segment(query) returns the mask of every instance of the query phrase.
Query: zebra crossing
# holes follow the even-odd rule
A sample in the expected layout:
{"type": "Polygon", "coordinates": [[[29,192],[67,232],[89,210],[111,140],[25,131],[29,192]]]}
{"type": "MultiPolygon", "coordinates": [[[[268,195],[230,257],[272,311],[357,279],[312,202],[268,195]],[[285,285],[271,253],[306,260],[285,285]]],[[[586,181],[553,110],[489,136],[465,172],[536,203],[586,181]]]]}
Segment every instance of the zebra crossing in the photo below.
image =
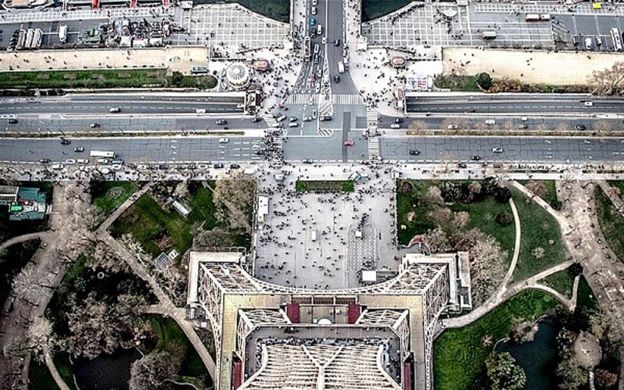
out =
{"type": "Polygon", "coordinates": [[[318,131],[318,135],[322,137],[330,137],[333,135],[334,131],[335,130],[329,129],[319,129],[318,131]]]}
{"type": "Polygon", "coordinates": [[[378,114],[376,110],[369,108],[367,108],[366,113],[367,123],[367,127],[370,128],[376,128],[378,123],[378,114]]]}
{"type": "Polygon", "coordinates": [[[334,94],[332,97],[332,103],[338,105],[359,105],[364,104],[363,100],[361,96],[356,94],[334,94]]]}
{"type": "Polygon", "coordinates": [[[368,151],[369,159],[374,160],[378,159],[380,155],[380,137],[369,137],[368,142],[368,151]]]}
{"type": "Polygon", "coordinates": [[[314,105],[318,104],[319,98],[319,96],[315,94],[294,94],[289,96],[287,100],[287,104],[310,104],[314,105]]]}

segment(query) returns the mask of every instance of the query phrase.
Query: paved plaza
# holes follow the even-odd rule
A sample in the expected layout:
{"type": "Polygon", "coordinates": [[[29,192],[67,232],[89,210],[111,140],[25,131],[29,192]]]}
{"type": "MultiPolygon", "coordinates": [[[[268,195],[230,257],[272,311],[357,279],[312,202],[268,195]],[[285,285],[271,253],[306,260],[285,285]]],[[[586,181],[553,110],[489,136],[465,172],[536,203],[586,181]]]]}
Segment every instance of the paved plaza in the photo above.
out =
{"type": "Polygon", "coordinates": [[[178,23],[186,30],[184,34],[175,34],[174,39],[174,44],[204,44],[242,50],[283,46],[285,40],[289,35],[290,28],[287,24],[279,22],[252,12],[236,4],[224,4],[222,5],[200,6],[183,11],[178,23]]]}
{"type": "Polygon", "coordinates": [[[283,188],[276,183],[273,177],[263,175],[261,191],[270,193],[269,212],[265,223],[257,228],[255,275],[260,279],[282,285],[322,289],[360,286],[361,269],[397,270],[399,264],[395,257],[398,253],[395,243],[395,205],[394,182],[390,173],[365,167],[358,169],[358,173],[369,176],[355,184],[356,190],[352,193],[298,193],[294,191],[296,180],[336,180],[349,178],[346,170],[330,170],[323,173],[316,168],[312,175],[304,165],[291,172],[287,169],[283,188]]]}

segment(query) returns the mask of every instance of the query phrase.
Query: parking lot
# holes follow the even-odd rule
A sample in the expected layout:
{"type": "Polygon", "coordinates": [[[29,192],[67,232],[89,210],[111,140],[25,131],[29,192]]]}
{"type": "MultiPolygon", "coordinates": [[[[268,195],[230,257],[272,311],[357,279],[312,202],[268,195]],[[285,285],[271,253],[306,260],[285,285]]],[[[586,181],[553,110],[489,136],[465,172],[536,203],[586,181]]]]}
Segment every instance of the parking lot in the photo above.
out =
{"type": "Polygon", "coordinates": [[[359,286],[360,272],[363,268],[397,270],[399,263],[394,258],[398,253],[395,244],[395,224],[394,211],[395,205],[394,182],[389,174],[381,172],[378,179],[374,170],[364,167],[359,172],[370,177],[355,184],[356,191],[351,193],[298,193],[294,191],[296,180],[331,180],[346,179],[349,174],[342,171],[328,172],[311,176],[307,174],[307,169],[304,165],[293,172],[286,172],[283,190],[279,189],[273,179],[268,177],[262,183],[263,191],[271,191],[268,216],[265,223],[258,230],[255,271],[257,278],[282,285],[312,288],[341,288],[359,286]]]}

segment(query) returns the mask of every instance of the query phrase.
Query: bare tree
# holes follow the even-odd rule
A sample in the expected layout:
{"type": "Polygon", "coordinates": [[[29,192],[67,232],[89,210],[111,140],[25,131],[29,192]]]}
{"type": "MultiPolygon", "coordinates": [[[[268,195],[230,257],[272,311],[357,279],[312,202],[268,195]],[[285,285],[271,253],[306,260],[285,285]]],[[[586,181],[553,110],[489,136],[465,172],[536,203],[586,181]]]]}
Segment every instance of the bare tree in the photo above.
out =
{"type": "Polygon", "coordinates": [[[254,198],[256,187],[256,182],[253,176],[239,172],[227,178],[218,179],[214,191],[214,201],[217,206],[227,209],[230,226],[234,228],[250,228],[247,220],[247,216],[253,205],[254,198]]]}
{"type": "Polygon", "coordinates": [[[624,61],[613,63],[612,67],[601,71],[594,71],[592,75],[589,78],[589,82],[593,94],[600,95],[624,95],[624,61]]]}
{"type": "Polygon", "coordinates": [[[153,352],[146,355],[132,364],[131,369],[131,374],[129,382],[129,390],[157,389],[167,388],[165,381],[172,378],[179,371],[181,364],[181,359],[178,353],[173,354],[166,351],[153,352]]]}

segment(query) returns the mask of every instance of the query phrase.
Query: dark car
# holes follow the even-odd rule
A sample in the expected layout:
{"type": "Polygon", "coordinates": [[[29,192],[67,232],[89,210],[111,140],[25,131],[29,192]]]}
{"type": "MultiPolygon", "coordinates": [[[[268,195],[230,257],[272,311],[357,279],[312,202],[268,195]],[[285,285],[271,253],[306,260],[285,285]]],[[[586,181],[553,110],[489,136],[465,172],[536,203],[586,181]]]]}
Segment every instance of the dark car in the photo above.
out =
{"type": "Polygon", "coordinates": [[[258,122],[262,119],[261,118],[254,116],[253,118],[252,116],[251,122],[256,123],[254,122],[258,122]]]}
{"type": "Polygon", "coordinates": [[[334,42],[334,46],[340,46],[341,41],[339,40],[341,39],[335,39],[334,42]]]}
{"type": "Polygon", "coordinates": [[[474,161],[478,161],[482,159],[481,158],[479,155],[473,155],[471,159],[474,161]]]}
{"type": "Polygon", "coordinates": [[[413,156],[420,155],[420,151],[416,150],[411,150],[410,149],[409,154],[413,156]]]}
{"type": "Polygon", "coordinates": [[[9,124],[14,124],[18,123],[18,120],[14,118],[10,118],[8,121],[9,124]]]}
{"type": "Polygon", "coordinates": [[[40,163],[45,164],[50,163],[51,161],[51,160],[47,158],[43,158],[39,160],[40,163]]]}
{"type": "Polygon", "coordinates": [[[221,163],[215,163],[213,166],[213,168],[218,169],[224,168],[224,165],[221,163]]]}
{"type": "Polygon", "coordinates": [[[462,162],[460,163],[458,163],[458,167],[461,168],[466,168],[467,166],[467,164],[462,162]]]}
{"type": "Polygon", "coordinates": [[[239,169],[240,167],[240,165],[238,164],[230,164],[229,168],[232,169],[239,169]]]}
{"type": "Polygon", "coordinates": [[[220,119],[216,121],[216,124],[219,125],[226,125],[227,123],[227,121],[222,119],[220,119]]]}
{"type": "Polygon", "coordinates": [[[582,124],[577,124],[575,127],[576,130],[585,130],[586,128],[586,126],[582,124]]]}
{"type": "Polygon", "coordinates": [[[334,74],[333,79],[335,83],[340,83],[341,78],[340,77],[339,75],[335,75],[334,74]]]}
{"type": "Polygon", "coordinates": [[[309,159],[306,159],[302,161],[304,162],[302,163],[307,164],[311,164],[314,162],[309,159]]]}
{"type": "Polygon", "coordinates": [[[60,141],[62,145],[67,145],[71,144],[71,141],[67,139],[62,138],[61,141],[60,141]]]}
{"type": "Polygon", "coordinates": [[[80,146],[79,147],[75,147],[74,150],[74,152],[84,152],[84,147],[80,146]]]}

